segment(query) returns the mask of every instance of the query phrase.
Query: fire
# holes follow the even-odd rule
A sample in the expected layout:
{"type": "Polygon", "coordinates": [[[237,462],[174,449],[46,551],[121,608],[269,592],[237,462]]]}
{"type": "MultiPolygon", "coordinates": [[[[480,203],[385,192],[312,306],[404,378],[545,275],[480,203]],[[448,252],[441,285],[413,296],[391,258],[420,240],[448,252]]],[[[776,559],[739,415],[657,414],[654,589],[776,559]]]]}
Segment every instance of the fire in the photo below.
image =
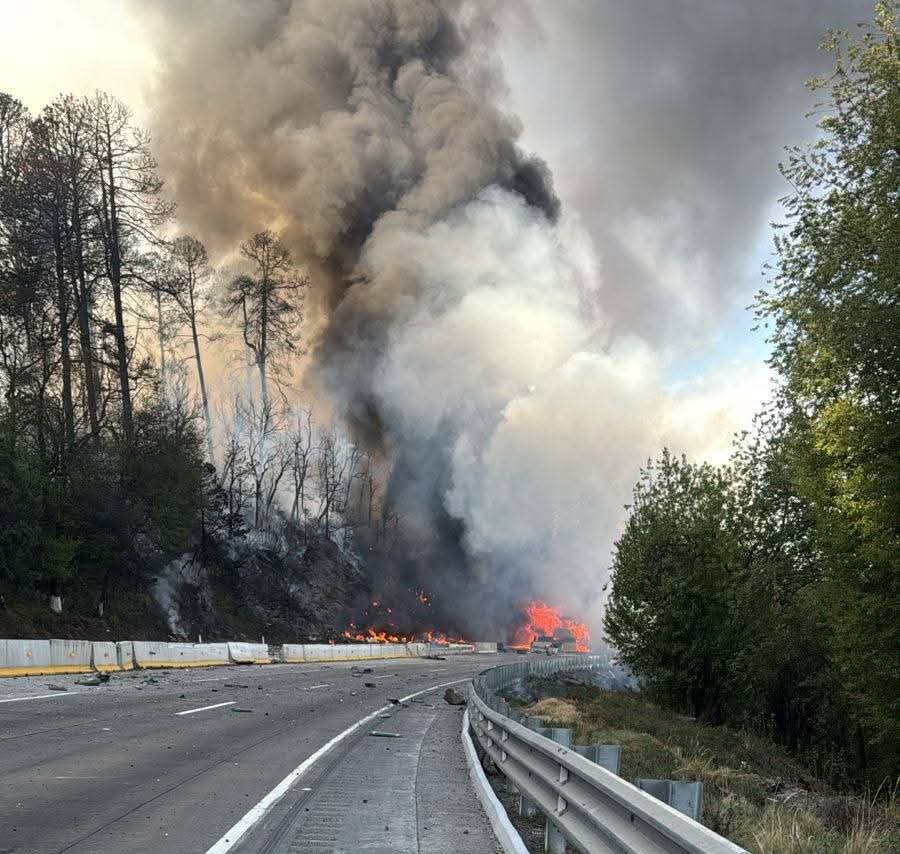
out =
{"type": "Polygon", "coordinates": [[[354,642],[381,643],[409,643],[421,641],[443,644],[468,643],[466,640],[454,634],[449,634],[435,630],[419,632],[402,632],[372,628],[359,629],[356,625],[351,623],[341,634],[344,639],[354,642]]]}
{"type": "Polygon", "coordinates": [[[528,603],[524,609],[525,620],[513,632],[512,641],[509,645],[515,648],[528,647],[538,635],[552,636],[556,629],[566,629],[575,637],[577,652],[589,652],[591,639],[588,627],[584,624],[563,616],[559,610],[541,601],[534,600],[528,603]]]}
{"type": "Polygon", "coordinates": [[[350,627],[342,632],[342,636],[346,639],[352,641],[375,643],[403,643],[410,642],[414,639],[411,635],[399,634],[393,634],[386,631],[368,628],[363,631],[358,630],[356,626],[351,623],[350,627]]]}

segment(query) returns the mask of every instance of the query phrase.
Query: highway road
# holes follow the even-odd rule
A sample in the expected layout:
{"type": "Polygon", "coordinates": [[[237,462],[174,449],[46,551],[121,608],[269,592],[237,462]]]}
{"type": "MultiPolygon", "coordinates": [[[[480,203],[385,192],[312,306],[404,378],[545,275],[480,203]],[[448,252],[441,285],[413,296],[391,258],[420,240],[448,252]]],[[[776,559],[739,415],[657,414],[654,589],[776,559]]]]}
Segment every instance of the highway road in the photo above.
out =
{"type": "MultiPolygon", "coordinates": [[[[114,674],[108,685],[86,688],[75,683],[84,677],[34,677],[0,680],[0,853],[5,854],[125,854],[129,852],[199,852],[232,850],[227,832],[242,821],[250,830],[239,850],[283,850],[264,840],[271,830],[289,847],[291,834],[310,837],[301,826],[311,812],[331,809],[330,830],[343,819],[333,811],[343,792],[360,786],[388,791],[391,780],[418,773],[423,781],[412,793],[411,809],[420,809],[419,826],[397,830],[410,847],[387,845],[379,850],[427,851],[429,847],[417,839],[432,822],[422,798],[456,796],[440,789],[443,766],[459,768],[458,716],[451,718],[438,690],[406,705],[395,719],[379,718],[377,711],[397,699],[449,683],[461,684],[480,670],[513,658],[495,655],[363,662],[373,672],[356,677],[349,663],[208,668],[114,674]],[[266,812],[266,799],[286,777],[294,783],[287,797],[266,812]],[[322,756],[323,746],[368,715],[376,716],[322,756]],[[378,726],[401,733],[400,739],[367,736],[378,726]],[[327,781],[331,791],[314,800],[327,781]],[[353,777],[352,768],[369,769],[353,777]]],[[[378,822],[395,808],[393,798],[372,799],[378,822]]],[[[323,842],[320,850],[343,850],[338,842],[323,842]]],[[[363,815],[370,799],[362,796],[356,802],[363,815]]],[[[384,838],[395,838],[388,819],[384,838]]]]}

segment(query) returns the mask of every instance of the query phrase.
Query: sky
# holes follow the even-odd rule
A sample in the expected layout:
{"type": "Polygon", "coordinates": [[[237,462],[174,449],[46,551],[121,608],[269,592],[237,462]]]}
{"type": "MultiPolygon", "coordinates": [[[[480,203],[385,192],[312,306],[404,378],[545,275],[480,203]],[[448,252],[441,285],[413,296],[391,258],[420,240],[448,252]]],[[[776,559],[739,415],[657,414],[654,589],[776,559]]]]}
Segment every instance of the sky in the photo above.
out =
{"type": "MultiPolygon", "coordinates": [[[[771,389],[764,332],[752,332],[751,304],[771,249],[771,222],[787,189],[777,169],[786,145],[807,143],[816,133],[806,79],[827,73],[831,61],[816,48],[828,27],[848,27],[871,16],[871,3],[858,0],[489,0],[475,5],[461,0],[463,16],[479,21],[469,84],[484,89],[520,129],[519,145],[547,161],[563,210],[558,228],[537,227],[515,202],[495,194],[426,230],[415,229],[395,244],[385,228],[364,259],[372,276],[390,279],[395,258],[407,252],[439,309],[390,326],[389,347],[378,353],[375,391],[398,415],[395,433],[410,447],[427,447],[425,428],[472,405],[477,415],[455,426],[448,445],[454,485],[443,497],[453,515],[466,521],[472,554],[502,555],[514,567],[526,560],[521,544],[573,569],[573,580],[610,548],[640,462],[666,444],[695,458],[724,462],[735,432],[748,427],[771,389]],[[531,328],[553,370],[520,371],[542,350],[518,339],[520,328],[531,328]],[[447,288],[460,291],[458,310],[443,314],[447,288]],[[466,339],[444,377],[446,352],[466,339]],[[562,305],[542,282],[556,278],[562,305]],[[523,493],[541,495],[530,509],[520,504],[523,493]],[[433,357],[431,373],[409,369],[433,357]],[[481,435],[468,435],[472,424],[488,425],[481,435]],[[446,271],[459,264],[455,281],[445,282],[446,271]],[[591,300],[590,312],[577,310],[581,297],[591,300]],[[503,70],[479,78],[481,65],[503,70]],[[537,476],[543,488],[525,490],[537,476]]],[[[352,129],[359,115],[344,113],[341,86],[326,92],[325,76],[341,77],[347,45],[368,57],[366,25],[321,0],[297,0],[293,10],[228,0],[68,0],[0,0],[0,85],[36,111],[60,90],[80,94],[102,88],[126,101],[157,136],[163,179],[172,180],[185,220],[210,224],[214,167],[226,185],[246,161],[259,184],[228,198],[250,207],[258,200],[304,219],[304,204],[323,184],[306,154],[336,158],[324,134],[336,114],[352,129]],[[230,151],[236,138],[254,152],[230,151]],[[199,141],[185,152],[183,139],[199,141]]],[[[373,159],[375,181],[401,161],[373,159]]],[[[363,174],[369,150],[357,152],[363,174]]],[[[397,0],[408,11],[428,7],[397,0]]]]}

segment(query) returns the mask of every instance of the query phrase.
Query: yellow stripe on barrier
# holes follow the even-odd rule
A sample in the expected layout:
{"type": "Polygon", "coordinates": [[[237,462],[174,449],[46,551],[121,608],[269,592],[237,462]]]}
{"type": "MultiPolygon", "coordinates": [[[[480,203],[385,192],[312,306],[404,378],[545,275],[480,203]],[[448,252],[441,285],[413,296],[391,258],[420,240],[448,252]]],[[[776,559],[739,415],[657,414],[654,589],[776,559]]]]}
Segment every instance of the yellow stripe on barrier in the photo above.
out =
{"type": "Polygon", "coordinates": [[[187,661],[183,660],[175,661],[163,661],[154,659],[153,661],[141,662],[137,665],[141,669],[179,668],[196,667],[221,666],[231,663],[227,660],[197,661],[187,661]]]}
{"type": "Polygon", "coordinates": [[[46,675],[80,673],[91,672],[92,668],[88,665],[41,665],[37,666],[7,667],[0,667],[0,678],[5,677],[46,675]]]}

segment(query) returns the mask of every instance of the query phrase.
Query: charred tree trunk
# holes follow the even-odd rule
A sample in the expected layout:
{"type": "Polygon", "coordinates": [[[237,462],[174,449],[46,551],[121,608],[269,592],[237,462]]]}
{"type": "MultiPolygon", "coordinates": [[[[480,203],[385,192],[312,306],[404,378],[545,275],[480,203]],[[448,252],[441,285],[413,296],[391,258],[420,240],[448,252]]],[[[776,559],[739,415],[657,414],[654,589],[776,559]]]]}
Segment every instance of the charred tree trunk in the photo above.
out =
{"type": "Polygon", "coordinates": [[[118,378],[121,398],[123,435],[127,445],[133,442],[133,414],[130,385],[127,345],[125,335],[122,299],[121,250],[116,194],[117,190],[115,180],[110,126],[108,120],[105,125],[103,170],[106,174],[105,181],[101,173],[100,188],[107,241],[107,250],[110,284],[113,296],[114,310],[114,335],[116,343],[118,378]]]}
{"type": "Polygon", "coordinates": [[[63,425],[63,439],[61,443],[61,454],[64,466],[69,454],[75,443],[74,409],[72,395],[69,317],[69,296],[65,279],[64,258],[58,218],[54,225],[53,238],[55,259],[57,310],[59,316],[60,332],[63,425]]]}
{"type": "Polygon", "coordinates": [[[87,410],[91,437],[94,443],[98,443],[100,431],[98,412],[98,401],[97,378],[94,367],[92,337],[89,303],[89,291],[86,281],[80,204],[76,196],[73,200],[70,249],[71,253],[71,270],[73,289],[77,302],[77,311],[87,410]]]}

